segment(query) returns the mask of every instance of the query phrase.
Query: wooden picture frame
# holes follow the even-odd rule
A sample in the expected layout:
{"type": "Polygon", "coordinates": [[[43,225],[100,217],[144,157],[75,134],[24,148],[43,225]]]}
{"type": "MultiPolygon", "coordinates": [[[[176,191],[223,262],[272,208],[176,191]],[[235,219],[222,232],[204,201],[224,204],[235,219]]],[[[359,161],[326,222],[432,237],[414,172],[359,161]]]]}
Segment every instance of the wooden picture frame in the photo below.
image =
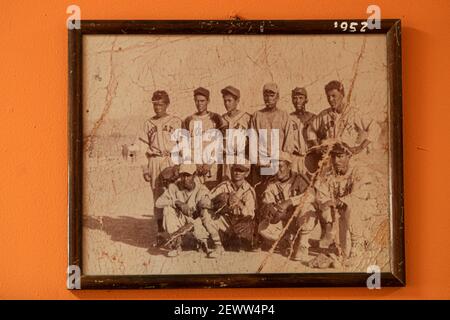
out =
{"type": "Polygon", "coordinates": [[[341,287],[366,286],[369,274],[364,272],[352,273],[340,272],[288,273],[222,274],[158,275],[87,275],[83,273],[82,244],[84,187],[83,182],[84,149],[83,144],[83,71],[83,37],[87,35],[346,35],[344,36],[382,34],[386,35],[387,55],[387,90],[389,128],[388,133],[389,150],[388,154],[389,168],[389,197],[388,204],[390,209],[389,238],[390,272],[381,272],[381,286],[405,286],[403,179],[402,123],[402,71],[401,48],[401,20],[381,20],[381,27],[377,29],[368,29],[366,20],[287,20],[247,21],[243,20],[217,21],[100,21],[82,21],[80,29],[68,30],[68,50],[69,108],[68,112],[69,176],[68,186],[69,236],[68,265],[80,267],[81,273],[81,289],[123,289],[221,287],[341,287]]]}

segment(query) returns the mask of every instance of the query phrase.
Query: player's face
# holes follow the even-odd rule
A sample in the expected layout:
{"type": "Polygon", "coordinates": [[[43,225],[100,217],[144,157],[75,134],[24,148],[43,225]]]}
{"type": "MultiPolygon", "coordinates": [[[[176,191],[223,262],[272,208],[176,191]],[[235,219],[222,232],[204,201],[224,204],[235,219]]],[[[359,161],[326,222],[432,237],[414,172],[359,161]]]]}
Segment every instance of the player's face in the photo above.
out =
{"type": "Polygon", "coordinates": [[[198,113],[203,113],[207,111],[207,108],[209,101],[205,96],[201,95],[196,95],[194,98],[195,103],[198,113]]]}
{"type": "Polygon", "coordinates": [[[271,91],[267,91],[267,90],[263,92],[263,97],[265,105],[269,108],[275,108],[279,98],[279,94],[271,91]]]}
{"type": "Polygon", "coordinates": [[[332,162],[334,169],[337,173],[341,175],[346,173],[348,171],[350,156],[348,153],[340,153],[338,154],[333,154],[332,157],[332,162]]]}
{"type": "Polygon", "coordinates": [[[304,95],[300,94],[301,95],[296,95],[292,97],[292,102],[294,106],[297,111],[301,111],[305,109],[305,105],[307,101],[307,99],[304,95]]]}
{"type": "Polygon", "coordinates": [[[277,178],[280,180],[284,180],[288,178],[290,174],[290,163],[286,161],[279,161],[279,166],[277,174],[277,178]]]}
{"type": "Polygon", "coordinates": [[[333,108],[338,108],[342,106],[344,95],[336,89],[332,89],[325,94],[327,94],[327,98],[329,105],[333,108]]]}
{"type": "Polygon", "coordinates": [[[180,178],[181,180],[181,182],[184,188],[190,191],[194,189],[195,188],[194,175],[186,174],[181,174],[180,178]]]}
{"type": "Polygon", "coordinates": [[[239,100],[234,97],[235,96],[229,95],[225,95],[223,96],[224,104],[225,107],[228,113],[236,109],[238,105],[239,100]]]}
{"type": "Polygon", "coordinates": [[[165,103],[163,100],[153,101],[153,108],[156,115],[157,116],[161,116],[165,114],[166,114],[167,109],[168,105],[169,104],[165,103]]]}
{"type": "Polygon", "coordinates": [[[247,171],[243,171],[234,169],[232,171],[232,180],[235,181],[241,181],[245,179],[247,175],[247,171]]]}

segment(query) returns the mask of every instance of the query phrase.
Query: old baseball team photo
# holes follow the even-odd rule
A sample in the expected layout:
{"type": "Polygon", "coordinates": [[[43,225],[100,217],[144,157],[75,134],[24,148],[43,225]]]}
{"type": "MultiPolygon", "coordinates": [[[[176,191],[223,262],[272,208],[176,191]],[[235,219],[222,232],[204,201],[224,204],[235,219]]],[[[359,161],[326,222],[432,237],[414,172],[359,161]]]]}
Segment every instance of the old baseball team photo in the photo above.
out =
{"type": "Polygon", "coordinates": [[[390,271],[389,145],[388,134],[389,126],[386,42],[385,35],[238,35],[87,35],[83,41],[83,230],[83,272],[87,275],[169,275],[343,272],[365,272],[370,265],[382,271],[390,271]]]}

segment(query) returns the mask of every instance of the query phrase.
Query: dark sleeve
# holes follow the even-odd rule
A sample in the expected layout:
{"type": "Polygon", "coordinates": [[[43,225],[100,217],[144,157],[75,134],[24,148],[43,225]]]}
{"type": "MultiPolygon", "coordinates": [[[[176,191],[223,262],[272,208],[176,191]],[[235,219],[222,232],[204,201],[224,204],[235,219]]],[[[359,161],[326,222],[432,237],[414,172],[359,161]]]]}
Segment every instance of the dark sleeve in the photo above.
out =
{"type": "Polygon", "coordinates": [[[214,122],[217,129],[222,130],[226,129],[228,126],[228,122],[220,115],[216,113],[211,112],[211,118],[213,122],[214,122]]]}
{"type": "Polygon", "coordinates": [[[182,129],[185,129],[189,131],[189,125],[192,119],[191,115],[190,117],[189,115],[182,123],[182,129]]]}
{"type": "Polygon", "coordinates": [[[321,120],[322,116],[322,112],[317,115],[311,118],[308,122],[308,124],[305,130],[306,139],[307,145],[309,148],[318,144],[319,144],[320,138],[320,132],[319,134],[321,120]]]}
{"type": "Polygon", "coordinates": [[[308,137],[308,131],[307,133],[308,128],[311,124],[312,120],[317,116],[313,113],[309,113],[310,116],[308,120],[304,123],[302,133],[303,138],[307,145],[307,148],[310,148],[311,146],[312,145],[308,145],[309,140],[308,137]]]}

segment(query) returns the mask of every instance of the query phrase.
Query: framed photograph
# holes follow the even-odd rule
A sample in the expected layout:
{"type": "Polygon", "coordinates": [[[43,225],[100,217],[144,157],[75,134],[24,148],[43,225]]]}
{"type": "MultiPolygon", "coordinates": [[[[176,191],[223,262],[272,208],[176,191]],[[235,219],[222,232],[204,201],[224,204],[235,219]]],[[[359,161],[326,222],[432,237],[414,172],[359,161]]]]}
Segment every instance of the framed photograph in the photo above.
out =
{"type": "Polygon", "coordinates": [[[364,20],[247,21],[238,19],[226,21],[80,21],[80,26],[68,31],[69,49],[69,269],[78,275],[77,286],[68,285],[69,289],[112,289],[205,287],[405,286],[402,135],[401,20],[382,20],[372,24],[364,20]]]}

